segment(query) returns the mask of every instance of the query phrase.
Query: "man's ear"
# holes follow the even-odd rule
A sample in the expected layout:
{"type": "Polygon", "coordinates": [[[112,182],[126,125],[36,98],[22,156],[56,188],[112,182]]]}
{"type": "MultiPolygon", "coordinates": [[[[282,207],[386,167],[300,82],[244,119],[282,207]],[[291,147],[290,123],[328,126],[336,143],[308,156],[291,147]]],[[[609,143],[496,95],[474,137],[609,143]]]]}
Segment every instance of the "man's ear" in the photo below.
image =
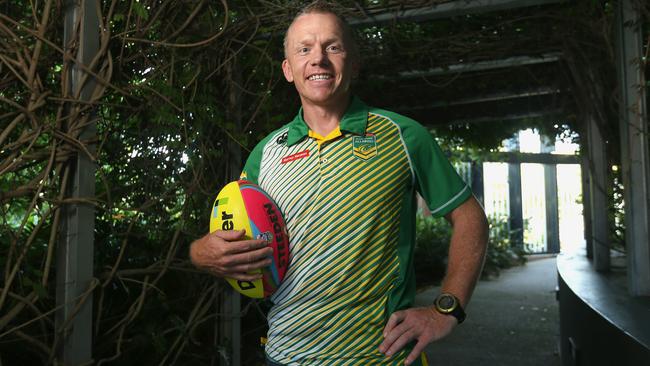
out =
{"type": "Polygon", "coordinates": [[[294,81],[291,65],[289,63],[287,59],[284,59],[282,63],[282,70],[286,80],[291,83],[294,81]]]}

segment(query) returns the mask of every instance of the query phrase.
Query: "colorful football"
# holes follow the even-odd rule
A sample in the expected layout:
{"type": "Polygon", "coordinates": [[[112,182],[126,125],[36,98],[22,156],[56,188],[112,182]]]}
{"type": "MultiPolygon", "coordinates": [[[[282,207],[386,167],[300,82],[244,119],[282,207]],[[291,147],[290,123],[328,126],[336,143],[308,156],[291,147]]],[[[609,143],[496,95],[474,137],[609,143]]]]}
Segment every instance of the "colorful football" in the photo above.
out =
{"type": "Polygon", "coordinates": [[[276,291],[284,277],[289,263],[289,242],[285,222],[281,212],[271,197],[257,185],[249,181],[239,180],[227,184],[219,193],[213,204],[210,222],[210,232],[217,230],[238,230],[245,229],[246,239],[265,239],[273,249],[272,264],[262,269],[253,271],[249,273],[262,273],[263,278],[253,281],[243,281],[227,278],[228,282],[240,293],[251,298],[261,298],[268,297],[276,291]]]}

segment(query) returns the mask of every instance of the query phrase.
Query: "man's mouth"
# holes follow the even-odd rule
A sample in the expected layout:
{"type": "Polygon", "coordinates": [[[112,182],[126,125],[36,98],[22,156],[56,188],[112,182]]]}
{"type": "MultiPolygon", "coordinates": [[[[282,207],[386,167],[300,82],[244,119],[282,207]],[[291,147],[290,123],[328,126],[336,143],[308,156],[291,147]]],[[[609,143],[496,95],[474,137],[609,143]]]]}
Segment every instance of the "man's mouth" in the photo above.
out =
{"type": "Polygon", "coordinates": [[[308,77],[308,80],[312,81],[319,80],[328,80],[332,78],[332,75],[328,74],[315,74],[308,77]]]}

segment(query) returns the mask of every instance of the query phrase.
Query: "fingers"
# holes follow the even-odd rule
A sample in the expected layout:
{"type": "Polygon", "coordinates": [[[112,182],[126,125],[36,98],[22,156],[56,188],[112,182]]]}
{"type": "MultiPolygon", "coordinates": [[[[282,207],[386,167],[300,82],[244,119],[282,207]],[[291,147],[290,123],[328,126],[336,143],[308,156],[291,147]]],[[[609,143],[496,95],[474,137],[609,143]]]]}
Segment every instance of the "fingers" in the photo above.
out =
{"type": "MultiPolygon", "coordinates": [[[[233,254],[226,253],[213,262],[212,272],[218,275],[233,278],[239,280],[243,280],[248,281],[262,277],[262,273],[248,273],[271,265],[272,261],[273,250],[269,247],[259,249],[233,254]]],[[[228,246],[235,243],[227,243],[228,246]]],[[[249,244],[243,243],[244,247],[249,244]]]]}
{"type": "Polygon", "coordinates": [[[406,314],[404,311],[399,311],[392,314],[391,315],[385,327],[383,332],[383,336],[386,337],[392,330],[395,327],[400,323],[402,322],[406,314]]]}
{"type": "Polygon", "coordinates": [[[379,351],[390,357],[396,354],[405,348],[411,342],[416,341],[415,347],[410,352],[405,360],[405,364],[408,365],[415,361],[420,356],[426,345],[449,334],[456,324],[455,319],[451,316],[439,314],[432,311],[428,308],[412,308],[403,311],[395,312],[389,319],[384,330],[384,339],[379,347],[379,351]]]}
{"type": "Polygon", "coordinates": [[[411,326],[404,322],[396,326],[389,332],[380,346],[380,351],[386,354],[386,356],[391,356],[400,350],[414,338],[415,336],[411,330],[411,326]]]}
{"type": "Polygon", "coordinates": [[[231,255],[224,259],[223,264],[231,268],[232,271],[239,272],[239,271],[244,272],[264,267],[267,265],[271,264],[271,257],[274,251],[269,247],[243,253],[231,255]]]}
{"type": "Polygon", "coordinates": [[[269,248],[264,248],[266,249],[259,250],[249,256],[249,253],[239,255],[230,257],[233,261],[240,262],[237,264],[233,264],[229,265],[220,271],[227,277],[242,281],[252,281],[262,277],[262,273],[249,273],[252,271],[260,269],[271,265],[272,260],[269,256],[265,254],[269,248]]]}
{"type": "MultiPolygon", "coordinates": [[[[210,234],[213,242],[220,242],[220,239],[229,243],[223,246],[224,254],[231,254],[247,252],[262,248],[266,248],[268,244],[264,239],[245,239],[245,230],[229,230],[227,231],[217,230],[210,234]]],[[[267,255],[272,255],[272,250],[269,254],[267,255]]]]}
{"type": "Polygon", "coordinates": [[[237,240],[244,239],[245,235],[245,229],[241,229],[243,230],[216,230],[209,235],[218,237],[227,241],[233,241],[237,240]]]}
{"type": "Polygon", "coordinates": [[[246,239],[245,230],[230,230],[226,231],[218,230],[194,242],[191,247],[190,254],[193,263],[198,267],[208,271],[217,276],[233,278],[242,281],[251,281],[262,277],[261,273],[248,273],[269,266],[272,262],[273,250],[264,239],[246,239]]]}
{"type": "Polygon", "coordinates": [[[268,243],[262,239],[251,239],[247,240],[232,241],[227,243],[223,248],[225,254],[233,255],[241,253],[247,253],[266,249],[267,255],[272,255],[272,248],[268,247],[268,243]]]}
{"type": "Polygon", "coordinates": [[[420,339],[416,344],[405,360],[405,365],[409,365],[419,358],[425,347],[428,343],[420,339]]]}

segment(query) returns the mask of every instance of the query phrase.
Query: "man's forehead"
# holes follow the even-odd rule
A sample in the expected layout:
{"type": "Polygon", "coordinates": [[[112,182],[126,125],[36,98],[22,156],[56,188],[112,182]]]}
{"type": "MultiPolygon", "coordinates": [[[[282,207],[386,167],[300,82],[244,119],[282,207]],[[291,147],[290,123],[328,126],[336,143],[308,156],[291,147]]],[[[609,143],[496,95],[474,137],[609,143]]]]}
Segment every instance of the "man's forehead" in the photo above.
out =
{"type": "Polygon", "coordinates": [[[327,33],[328,38],[335,38],[344,39],[344,34],[343,25],[336,15],[329,13],[308,13],[297,17],[290,26],[287,32],[288,38],[292,38],[294,42],[299,42],[313,38],[324,33],[327,33]],[[323,22],[331,22],[332,26],[323,28],[323,22]],[[318,21],[314,19],[318,17],[318,21]]]}
{"type": "Polygon", "coordinates": [[[322,42],[326,43],[339,42],[343,42],[344,38],[342,34],[335,34],[325,37],[318,37],[317,34],[309,32],[310,33],[301,33],[294,36],[290,37],[291,43],[296,44],[304,44],[313,42],[318,39],[322,42]]]}

